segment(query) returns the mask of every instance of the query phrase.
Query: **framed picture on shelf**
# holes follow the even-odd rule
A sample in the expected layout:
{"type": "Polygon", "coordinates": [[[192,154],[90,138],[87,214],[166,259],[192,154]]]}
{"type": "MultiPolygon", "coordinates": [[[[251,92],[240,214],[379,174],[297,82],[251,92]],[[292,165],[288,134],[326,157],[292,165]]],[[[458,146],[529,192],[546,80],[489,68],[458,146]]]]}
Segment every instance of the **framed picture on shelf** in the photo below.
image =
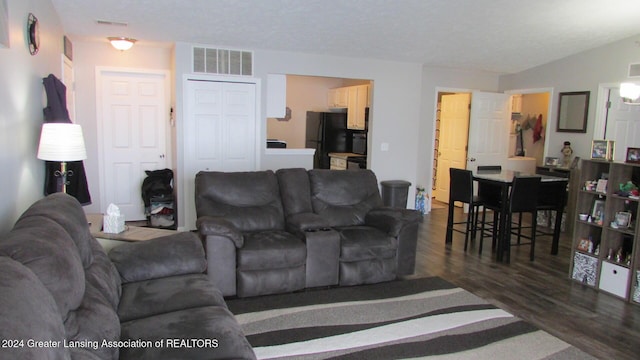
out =
{"type": "Polygon", "coordinates": [[[630,226],[631,220],[631,213],[629,212],[617,212],[615,216],[615,224],[616,224],[618,228],[627,228],[630,226]]]}
{"type": "Polygon", "coordinates": [[[628,147],[627,150],[625,161],[627,163],[640,163],[640,148],[636,148],[628,147]]]}
{"type": "Polygon", "coordinates": [[[592,222],[601,224],[602,223],[604,219],[604,215],[605,201],[601,199],[595,199],[592,206],[591,215],[592,222]]]}
{"type": "Polygon", "coordinates": [[[608,180],[606,179],[600,179],[597,181],[596,192],[602,193],[606,193],[607,192],[607,188],[608,180]]]}
{"type": "Polygon", "coordinates": [[[556,157],[545,157],[545,166],[557,166],[559,163],[559,159],[556,157]]]}
{"type": "Polygon", "coordinates": [[[613,149],[610,149],[610,141],[606,140],[593,140],[592,142],[591,155],[591,159],[595,159],[608,160],[612,157],[611,153],[613,149]]]}

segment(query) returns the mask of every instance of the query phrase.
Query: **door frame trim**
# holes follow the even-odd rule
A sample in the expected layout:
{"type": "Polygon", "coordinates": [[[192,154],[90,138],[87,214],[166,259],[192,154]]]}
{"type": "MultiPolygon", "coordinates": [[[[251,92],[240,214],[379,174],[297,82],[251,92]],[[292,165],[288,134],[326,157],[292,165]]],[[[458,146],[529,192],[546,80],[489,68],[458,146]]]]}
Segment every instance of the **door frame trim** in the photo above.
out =
{"type": "MultiPolygon", "coordinates": [[[[105,73],[133,74],[144,75],[160,76],[164,78],[165,98],[165,105],[171,107],[171,97],[170,78],[171,74],[169,70],[134,68],[118,67],[96,66],[95,70],[96,112],[96,126],[98,158],[99,190],[100,188],[100,208],[106,209],[106,194],[104,181],[105,175],[105,169],[103,128],[104,122],[102,115],[103,106],[102,99],[103,94],[102,91],[103,77],[105,73]]],[[[167,150],[172,149],[171,130],[168,121],[164,121],[165,127],[165,147],[164,151],[166,158],[165,163],[169,166],[173,164],[172,157],[172,152],[167,150]]],[[[165,119],[169,119],[168,111],[165,119]]]]}

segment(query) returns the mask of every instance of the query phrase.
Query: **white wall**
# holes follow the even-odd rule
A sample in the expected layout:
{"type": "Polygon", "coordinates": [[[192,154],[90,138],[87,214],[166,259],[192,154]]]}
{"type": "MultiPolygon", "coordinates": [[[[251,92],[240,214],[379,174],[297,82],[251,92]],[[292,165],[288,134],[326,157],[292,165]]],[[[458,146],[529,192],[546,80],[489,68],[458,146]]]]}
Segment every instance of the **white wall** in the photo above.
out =
{"type": "MultiPolygon", "coordinates": [[[[409,194],[409,206],[413,206],[417,173],[416,169],[419,137],[416,131],[420,121],[420,113],[422,68],[420,64],[318,55],[260,50],[254,52],[254,72],[256,77],[266,79],[267,74],[285,74],[318,76],[372,80],[374,85],[370,122],[369,141],[370,168],[376,173],[379,181],[399,179],[410,181],[412,185],[409,194]],[[381,149],[383,144],[388,147],[387,152],[381,149]]],[[[263,96],[267,96],[266,91],[266,81],[263,81],[263,96]]],[[[263,105],[262,114],[266,113],[266,105],[263,105]]],[[[263,130],[263,139],[266,135],[266,130],[263,130]]]]}
{"type": "Polygon", "coordinates": [[[115,50],[105,38],[103,42],[74,42],[74,69],[76,85],[76,123],[82,124],[88,158],[84,161],[88,184],[92,198],[92,204],[84,207],[86,212],[100,213],[105,211],[108,204],[101,204],[99,169],[98,137],[96,99],[96,67],[105,67],[121,69],[145,70],[149,69],[162,70],[171,70],[171,49],[167,47],[153,47],[138,43],[129,50],[124,52],[115,50]]]}
{"type": "Polygon", "coordinates": [[[550,135],[547,140],[549,152],[548,156],[557,156],[565,141],[570,141],[575,155],[586,159],[590,157],[591,142],[593,138],[596,115],[598,88],[600,84],[628,81],[627,73],[629,63],[640,63],[640,48],[637,43],[640,39],[639,35],[575,55],[513,75],[507,75],[500,77],[500,91],[515,89],[554,87],[554,98],[550,99],[552,108],[548,124],[550,128],[550,135]],[[557,122],[558,93],[572,91],[591,91],[586,133],[556,133],[557,122]]]}
{"type": "Polygon", "coordinates": [[[50,0],[6,0],[9,28],[10,48],[0,48],[0,164],[4,172],[0,178],[0,186],[2,197],[0,204],[0,234],[7,232],[23,211],[36,200],[43,197],[44,181],[44,162],[36,158],[41,125],[44,121],[43,110],[46,104],[42,79],[50,74],[61,77],[63,45],[63,33],[62,26],[50,0]],[[40,51],[34,56],[30,55],[26,38],[27,16],[31,12],[38,18],[40,26],[40,51]]]}

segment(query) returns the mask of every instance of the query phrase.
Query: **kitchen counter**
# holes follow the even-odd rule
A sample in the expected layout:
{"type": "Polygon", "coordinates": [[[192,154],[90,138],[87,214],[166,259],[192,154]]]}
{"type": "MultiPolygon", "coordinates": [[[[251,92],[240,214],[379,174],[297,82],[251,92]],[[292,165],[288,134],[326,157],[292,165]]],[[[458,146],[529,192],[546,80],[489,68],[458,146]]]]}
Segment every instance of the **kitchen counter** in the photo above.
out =
{"type": "Polygon", "coordinates": [[[341,159],[346,160],[350,157],[359,157],[366,158],[366,155],[359,154],[353,153],[340,153],[332,152],[328,154],[331,157],[333,157],[341,159]]]}
{"type": "Polygon", "coordinates": [[[329,153],[330,161],[330,169],[335,170],[345,170],[349,167],[348,160],[353,158],[366,159],[366,155],[351,153],[337,153],[331,152],[333,153],[329,153]]]}

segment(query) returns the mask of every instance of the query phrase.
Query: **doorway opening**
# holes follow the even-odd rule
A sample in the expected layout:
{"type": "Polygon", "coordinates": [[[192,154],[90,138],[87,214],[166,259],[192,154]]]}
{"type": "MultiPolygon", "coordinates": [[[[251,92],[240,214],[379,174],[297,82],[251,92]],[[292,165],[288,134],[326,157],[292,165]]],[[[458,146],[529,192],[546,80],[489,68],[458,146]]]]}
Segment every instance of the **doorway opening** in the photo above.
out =
{"type": "Polygon", "coordinates": [[[432,175],[432,209],[442,208],[448,203],[449,187],[449,168],[453,167],[473,170],[478,165],[500,165],[504,169],[515,170],[534,174],[537,166],[542,165],[547,146],[545,140],[548,133],[548,122],[551,90],[543,89],[535,89],[506,93],[491,93],[472,91],[439,91],[437,96],[432,175]]]}

